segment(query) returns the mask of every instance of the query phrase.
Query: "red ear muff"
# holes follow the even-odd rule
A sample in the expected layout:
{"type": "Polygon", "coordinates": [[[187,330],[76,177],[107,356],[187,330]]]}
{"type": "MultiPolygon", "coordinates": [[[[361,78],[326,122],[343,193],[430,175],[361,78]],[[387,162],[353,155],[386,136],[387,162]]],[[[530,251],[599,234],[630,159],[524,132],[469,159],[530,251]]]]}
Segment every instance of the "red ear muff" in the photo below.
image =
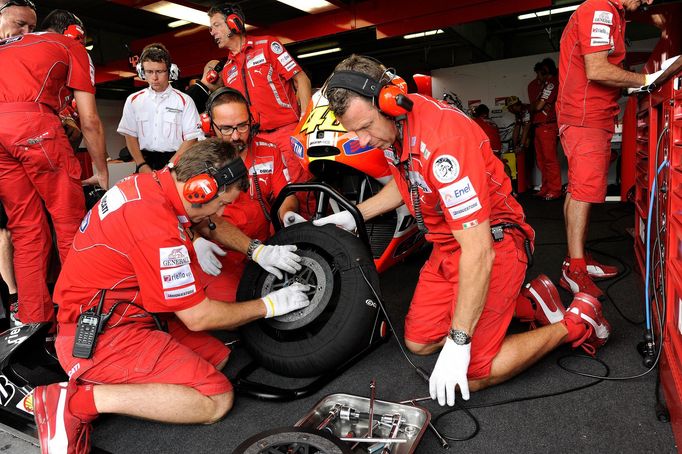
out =
{"type": "Polygon", "coordinates": [[[235,12],[230,14],[226,15],[226,23],[231,33],[236,34],[242,34],[245,30],[245,26],[243,21],[235,12]]]}
{"type": "Polygon", "coordinates": [[[377,98],[377,104],[381,112],[392,117],[397,117],[404,115],[412,109],[413,103],[406,95],[407,91],[405,81],[401,79],[403,84],[397,85],[392,82],[382,87],[377,98]]]}
{"type": "Polygon", "coordinates": [[[200,119],[201,129],[204,133],[205,134],[209,136],[214,136],[215,134],[212,127],[212,124],[210,115],[206,112],[202,112],[200,115],[200,119]]]}
{"type": "Polygon", "coordinates": [[[191,178],[186,181],[183,188],[183,196],[189,203],[200,205],[210,202],[218,194],[218,187],[215,179],[210,175],[206,173],[202,173],[191,178]]]}
{"type": "Polygon", "coordinates": [[[85,39],[85,33],[82,27],[75,24],[71,24],[64,30],[63,34],[68,37],[76,40],[83,43],[85,39]]]}

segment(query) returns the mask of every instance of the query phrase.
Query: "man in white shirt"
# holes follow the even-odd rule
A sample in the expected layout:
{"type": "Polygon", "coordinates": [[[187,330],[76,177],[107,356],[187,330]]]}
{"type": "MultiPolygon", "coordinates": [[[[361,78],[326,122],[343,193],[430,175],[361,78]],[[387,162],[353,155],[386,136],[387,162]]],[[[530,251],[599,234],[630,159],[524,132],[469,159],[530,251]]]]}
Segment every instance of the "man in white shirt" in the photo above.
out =
{"type": "Polygon", "coordinates": [[[138,64],[138,76],[149,83],[149,87],[132,94],[127,98],[117,131],[125,137],[126,144],[136,164],[136,172],[146,173],[163,168],[177,152],[181,153],[203,136],[199,124],[199,115],[192,99],[170,85],[170,80],[176,80],[178,76],[178,67],[171,63],[168,50],[161,43],[153,43],[144,48],[138,64]]]}

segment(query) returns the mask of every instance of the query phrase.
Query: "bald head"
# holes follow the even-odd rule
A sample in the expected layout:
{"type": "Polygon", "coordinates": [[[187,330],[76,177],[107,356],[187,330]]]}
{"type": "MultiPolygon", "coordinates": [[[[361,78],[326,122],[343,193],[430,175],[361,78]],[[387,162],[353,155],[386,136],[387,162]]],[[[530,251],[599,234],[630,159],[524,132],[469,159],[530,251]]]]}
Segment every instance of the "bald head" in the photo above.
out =
{"type": "Polygon", "coordinates": [[[34,31],[37,22],[37,18],[35,10],[28,6],[18,6],[2,0],[0,0],[0,31],[0,38],[5,38],[18,35],[22,35],[34,31]]]}

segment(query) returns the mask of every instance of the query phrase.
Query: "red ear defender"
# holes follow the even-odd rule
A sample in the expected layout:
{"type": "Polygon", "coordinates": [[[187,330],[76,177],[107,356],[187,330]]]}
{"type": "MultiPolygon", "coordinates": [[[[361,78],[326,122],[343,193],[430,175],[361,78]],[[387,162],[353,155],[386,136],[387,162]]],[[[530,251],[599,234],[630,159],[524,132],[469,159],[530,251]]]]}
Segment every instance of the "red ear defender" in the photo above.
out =
{"type": "Polygon", "coordinates": [[[64,30],[63,35],[76,40],[83,43],[85,39],[85,32],[79,25],[73,24],[70,25],[64,30]]]}
{"type": "Polygon", "coordinates": [[[202,112],[200,115],[200,121],[201,129],[204,133],[205,135],[210,136],[214,136],[215,132],[213,131],[212,124],[210,116],[207,112],[202,112]]]}
{"type": "Polygon", "coordinates": [[[191,178],[184,184],[183,193],[184,198],[190,203],[199,205],[210,202],[218,194],[218,187],[215,179],[210,175],[206,173],[202,173],[191,178]]]}
{"type": "Polygon", "coordinates": [[[226,16],[226,23],[231,33],[236,34],[241,34],[245,31],[245,27],[244,23],[238,14],[233,13],[226,16]]]}
{"type": "Polygon", "coordinates": [[[382,87],[377,97],[377,103],[380,110],[387,115],[394,117],[398,117],[404,115],[412,109],[413,102],[407,97],[407,84],[404,79],[398,76],[394,76],[389,83],[382,87]]]}

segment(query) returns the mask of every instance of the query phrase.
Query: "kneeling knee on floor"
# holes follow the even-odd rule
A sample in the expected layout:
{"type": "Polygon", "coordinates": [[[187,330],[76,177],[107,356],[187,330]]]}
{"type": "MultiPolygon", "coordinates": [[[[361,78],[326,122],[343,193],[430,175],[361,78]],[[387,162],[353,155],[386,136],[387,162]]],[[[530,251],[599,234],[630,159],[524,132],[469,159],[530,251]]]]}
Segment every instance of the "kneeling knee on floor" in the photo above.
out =
{"type": "Polygon", "coordinates": [[[234,395],[233,392],[229,392],[223,394],[212,396],[208,396],[212,401],[214,405],[214,410],[212,414],[205,424],[212,424],[217,422],[224,418],[226,414],[230,411],[233,406],[234,395]]]}

